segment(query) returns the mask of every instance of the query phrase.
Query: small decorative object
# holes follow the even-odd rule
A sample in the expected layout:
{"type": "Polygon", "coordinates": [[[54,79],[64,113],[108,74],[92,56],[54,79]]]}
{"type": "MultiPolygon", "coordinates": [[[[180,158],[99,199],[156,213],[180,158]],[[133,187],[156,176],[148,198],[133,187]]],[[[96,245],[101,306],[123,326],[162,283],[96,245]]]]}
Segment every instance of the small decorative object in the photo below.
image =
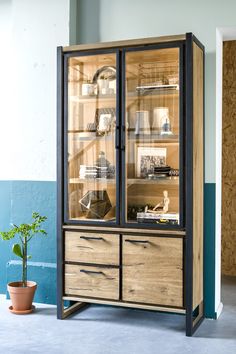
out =
{"type": "Polygon", "coordinates": [[[115,94],[116,92],[116,68],[113,66],[103,66],[97,70],[93,77],[93,84],[97,84],[97,89],[98,93],[104,95],[111,94],[115,94]]]}
{"type": "Polygon", "coordinates": [[[115,178],[115,166],[114,166],[107,160],[104,152],[100,151],[98,158],[95,163],[95,165],[80,165],[79,174],[80,178],[83,179],[94,179],[101,178],[110,179],[115,178]]]}
{"type": "Polygon", "coordinates": [[[115,166],[111,165],[111,163],[107,160],[104,152],[102,151],[100,151],[98,158],[96,161],[96,165],[98,170],[98,178],[114,178],[115,176],[115,166]]]}
{"type": "Polygon", "coordinates": [[[87,83],[83,83],[82,86],[82,96],[90,96],[95,94],[95,87],[93,83],[89,83],[89,82],[87,83]]]}
{"type": "Polygon", "coordinates": [[[9,307],[10,311],[16,314],[27,314],[32,312],[35,308],[32,304],[34,296],[37,286],[36,282],[27,280],[27,262],[31,257],[27,252],[28,248],[28,244],[33,237],[37,234],[45,235],[47,234],[45,230],[41,228],[41,224],[46,221],[47,217],[45,216],[40,216],[40,214],[36,212],[33,212],[32,215],[33,222],[28,224],[23,223],[18,226],[13,224],[13,227],[8,231],[4,232],[0,232],[0,236],[1,236],[3,240],[11,240],[18,235],[19,239],[19,243],[13,244],[12,249],[13,253],[22,260],[22,277],[21,281],[12,282],[8,284],[8,290],[13,305],[9,307]]]}
{"type": "Polygon", "coordinates": [[[103,114],[101,114],[99,118],[99,123],[97,128],[97,132],[100,134],[107,133],[110,131],[113,120],[113,118],[111,114],[107,113],[103,114]]]}
{"type": "Polygon", "coordinates": [[[166,165],[162,165],[164,166],[155,166],[154,169],[154,175],[158,177],[164,177],[168,176],[171,169],[170,166],[166,165]]]}
{"type": "Polygon", "coordinates": [[[108,133],[115,127],[116,119],[115,121],[116,113],[115,108],[102,108],[96,110],[95,123],[97,127],[97,131],[98,135],[103,135],[108,133]]]}
{"type": "Polygon", "coordinates": [[[79,201],[82,211],[87,212],[86,217],[87,218],[92,219],[103,219],[105,215],[109,212],[112,207],[108,194],[106,190],[91,190],[93,191],[88,191],[79,201]]]}
{"type": "Polygon", "coordinates": [[[96,161],[96,165],[99,167],[108,167],[110,164],[110,162],[106,159],[105,154],[105,152],[101,151],[100,152],[98,156],[98,159],[96,161]]]}
{"type": "Polygon", "coordinates": [[[153,111],[153,115],[152,130],[154,132],[158,132],[156,133],[161,134],[163,124],[166,117],[169,117],[169,108],[167,107],[155,107],[153,111]]]}
{"type": "Polygon", "coordinates": [[[156,214],[149,212],[138,212],[137,215],[137,219],[138,223],[147,223],[164,224],[175,225],[179,224],[179,214],[177,213],[165,213],[167,214],[159,213],[154,213],[156,214]]]}
{"type": "Polygon", "coordinates": [[[88,123],[87,126],[87,131],[91,132],[95,132],[97,128],[97,127],[96,123],[88,123]]]}
{"type": "Polygon", "coordinates": [[[164,214],[168,212],[169,208],[170,199],[169,199],[168,195],[168,191],[164,190],[163,193],[163,198],[162,202],[159,202],[152,210],[147,208],[146,208],[145,212],[154,213],[158,213],[162,212],[164,214]]]}
{"type": "MultiPolygon", "coordinates": [[[[145,211],[145,209],[146,205],[128,205],[127,216],[128,216],[128,220],[136,220],[137,216],[137,213],[140,213],[145,211]]],[[[149,206],[147,207],[151,208],[151,206],[149,206]]]]}
{"type": "Polygon", "coordinates": [[[154,179],[165,178],[170,176],[170,172],[171,170],[170,166],[166,166],[168,165],[164,166],[155,166],[154,169],[154,173],[148,174],[148,179],[154,179]]]}
{"type": "Polygon", "coordinates": [[[171,168],[169,172],[169,176],[179,176],[179,169],[173,169],[171,168]]]}
{"type": "Polygon", "coordinates": [[[173,135],[172,130],[171,132],[171,127],[170,120],[168,116],[164,117],[163,117],[162,121],[162,125],[160,134],[163,135],[173,135]]]}
{"type": "Polygon", "coordinates": [[[137,147],[136,156],[137,154],[136,163],[136,176],[139,178],[148,178],[148,175],[154,173],[154,169],[155,167],[166,166],[166,153],[167,149],[165,148],[155,147],[143,146],[139,146],[137,147]]]}
{"type": "Polygon", "coordinates": [[[136,136],[137,135],[142,134],[150,134],[151,131],[150,130],[149,112],[150,111],[148,111],[142,110],[144,111],[136,111],[135,131],[136,136]]]}

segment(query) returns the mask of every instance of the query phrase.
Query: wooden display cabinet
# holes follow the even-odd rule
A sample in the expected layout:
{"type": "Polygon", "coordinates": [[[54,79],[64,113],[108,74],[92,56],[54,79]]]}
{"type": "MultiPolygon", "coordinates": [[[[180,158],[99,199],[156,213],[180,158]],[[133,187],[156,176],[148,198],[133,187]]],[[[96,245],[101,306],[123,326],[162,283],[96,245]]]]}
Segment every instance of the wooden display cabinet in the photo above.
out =
{"type": "Polygon", "coordinates": [[[58,48],[58,240],[58,318],[63,318],[90,303],[97,303],[186,314],[186,335],[192,335],[203,319],[203,194],[204,172],[203,140],[204,118],[203,91],[204,87],[204,48],[192,33],[178,36],[74,46],[58,48]],[[65,308],[64,301],[70,302],[69,308],[65,308]]]}

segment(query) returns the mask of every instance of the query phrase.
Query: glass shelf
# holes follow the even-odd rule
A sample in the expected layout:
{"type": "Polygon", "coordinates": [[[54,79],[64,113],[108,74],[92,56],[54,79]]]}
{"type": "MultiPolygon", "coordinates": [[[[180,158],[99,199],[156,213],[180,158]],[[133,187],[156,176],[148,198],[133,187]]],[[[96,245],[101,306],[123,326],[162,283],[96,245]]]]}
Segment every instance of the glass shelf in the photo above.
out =
{"type": "Polygon", "coordinates": [[[114,132],[111,132],[107,134],[102,135],[98,135],[97,132],[93,132],[89,131],[88,132],[80,130],[70,130],[69,129],[68,134],[75,134],[77,139],[78,140],[82,142],[88,141],[91,142],[93,141],[96,142],[100,140],[106,140],[104,141],[114,140],[114,132]]]}
{"type": "Polygon", "coordinates": [[[154,185],[158,184],[165,185],[179,185],[179,177],[177,176],[172,177],[172,176],[170,177],[161,177],[154,179],[136,178],[128,178],[127,180],[127,184],[130,185],[135,184],[154,185]]]}
{"type": "MultiPolygon", "coordinates": [[[[137,90],[133,92],[128,92],[127,95],[126,99],[128,100],[141,99],[141,98],[146,99],[150,98],[151,99],[157,98],[164,95],[170,95],[172,99],[173,97],[178,98],[179,93],[178,92],[178,85],[161,85],[163,86],[158,86],[155,88],[148,88],[141,90],[137,90]]],[[[113,102],[117,99],[115,94],[110,95],[106,94],[100,94],[96,95],[74,95],[69,97],[70,102],[81,103],[88,103],[103,102],[101,101],[108,102],[113,102]]]]}
{"type": "Polygon", "coordinates": [[[105,179],[107,178],[70,178],[69,183],[72,184],[115,184],[116,182],[116,180],[112,178],[108,179],[110,178],[105,179]]]}
{"type": "Polygon", "coordinates": [[[135,134],[135,129],[133,128],[129,128],[128,130],[127,128],[128,136],[128,140],[142,141],[146,141],[157,142],[166,143],[171,142],[171,143],[175,142],[178,143],[179,141],[179,135],[174,135],[176,134],[170,135],[162,135],[150,132],[152,133],[150,134],[135,134]]]}
{"type": "Polygon", "coordinates": [[[102,101],[108,102],[112,102],[114,103],[116,99],[116,95],[109,95],[102,94],[98,95],[91,95],[85,96],[87,95],[80,96],[82,95],[76,96],[70,96],[69,99],[71,102],[80,103],[89,103],[104,102],[102,101]]]}

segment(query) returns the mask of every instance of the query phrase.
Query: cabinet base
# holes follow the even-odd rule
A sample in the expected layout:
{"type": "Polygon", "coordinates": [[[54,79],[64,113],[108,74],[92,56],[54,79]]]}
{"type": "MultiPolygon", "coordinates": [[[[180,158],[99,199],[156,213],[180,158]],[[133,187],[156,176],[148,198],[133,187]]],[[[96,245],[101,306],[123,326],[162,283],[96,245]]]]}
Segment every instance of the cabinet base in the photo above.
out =
{"type": "Polygon", "coordinates": [[[75,312],[81,311],[86,308],[91,304],[97,304],[115,306],[148,310],[186,315],[186,336],[192,336],[198,328],[204,319],[204,313],[203,302],[198,305],[195,310],[191,315],[183,308],[176,308],[144,304],[110,300],[89,298],[85,298],[74,296],[62,296],[62,304],[65,301],[70,301],[75,303],[64,310],[63,306],[61,314],[58,318],[62,319],[66,318],[75,312]]]}
{"type": "Polygon", "coordinates": [[[105,305],[109,305],[122,307],[126,307],[140,309],[158,311],[167,312],[171,313],[184,314],[186,313],[185,309],[179,308],[166,307],[162,306],[151,305],[136,303],[132,303],[120,301],[105,300],[101,299],[86,298],[71,296],[64,296],[63,299],[65,301],[80,301],[80,303],[89,303],[105,305]]]}

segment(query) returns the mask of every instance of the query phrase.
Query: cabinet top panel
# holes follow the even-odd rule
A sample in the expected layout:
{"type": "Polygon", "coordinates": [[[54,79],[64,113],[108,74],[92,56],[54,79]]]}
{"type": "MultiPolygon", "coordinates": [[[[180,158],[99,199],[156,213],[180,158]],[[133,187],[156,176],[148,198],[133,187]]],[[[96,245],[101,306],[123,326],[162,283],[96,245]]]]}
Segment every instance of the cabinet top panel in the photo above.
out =
{"type": "Polygon", "coordinates": [[[95,49],[106,49],[111,48],[126,47],[130,47],[139,45],[154,44],[158,43],[171,42],[184,40],[186,39],[186,35],[184,34],[180,34],[182,35],[165,36],[157,37],[152,37],[140,39],[134,39],[117,41],[107,42],[100,42],[92,44],[85,44],[69,46],[63,47],[63,52],[80,51],[95,49]]]}

